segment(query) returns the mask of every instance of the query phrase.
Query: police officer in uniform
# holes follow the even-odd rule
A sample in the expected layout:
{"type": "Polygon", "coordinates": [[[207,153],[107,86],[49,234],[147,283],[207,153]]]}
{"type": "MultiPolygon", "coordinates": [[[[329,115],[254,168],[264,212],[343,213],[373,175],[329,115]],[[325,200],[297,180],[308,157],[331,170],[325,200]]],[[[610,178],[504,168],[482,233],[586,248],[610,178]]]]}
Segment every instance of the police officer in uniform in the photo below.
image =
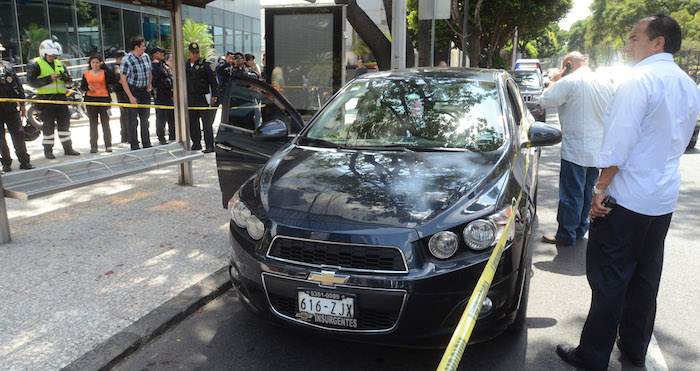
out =
{"type": "MultiPolygon", "coordinates": [[[[121,106],[119,107],[120,113],[120,143],[129,143],[128,120],[128,113],[125,107],[121,106]]],[[[117,101],[120,103],[129,103],[129,100],[121,83],[118,82],[112,85],[112,91],[114,91],[117,97],[117,101]]],[[[112,71],[118,79],[120,79],[121,71],[121,62],[126,53],[122,50],[118,50],[115,55],[115,64],[111,66],[112,71]]]]}
{"type": "MultiPolygon", "coordinates": [[[[40,56],[31,60],[27,65],[27,77],[29,85],[36,89],[38,99],[43,100],[66,101],[66,84],[73,81],[58,58],[62,53],[62,46],[56,41],[48,39],[40,43],[39,52],[40,56]]],[[[58,137],[64,149],[64,154],[76,156],[81,154],[73,149],[70,133],[70,115],[67,104],[49,104],[43,103],[41,107],[41,118],[43,122],[43,136],[44,154],[46,158],[53,159],[54,131],[57,125],[58,137]]]]}
{"type": "MultiPolygon", "coordinates": [[[[188,96],[188,106],[193,107],[208,107],[212,104],[216,103],[218,92],[218,87],[214,71],[210,63],[205,61],[200,58],[200,53],[198,43],[191,43],[188,47],[188,52],[189,60],[186,64],[186,76],[188,96]]],[[[201,134],[199,121],[201,121],[204,132],[205,149],[202,153],[207,153],[214,152],[214,148],[213,121],[215,114],[214,110],[189,110],[189,118],[190,132],[193,144],[192,150],[201,150],[201,134]]]]}
{"type": "MultiPolygon", "coordinates": [[[[153,76],[152,87],[154,95],[154,103],[158,105],[173,106],[173,78],[171,70],[165,61],[165,51],[161,48],[157,46],[152,49],[150,54],[152,59],[152,74],[153,76]]],[[[168,143],[165,137],[165,126],[167,121],[169,133],[169,140],[175,141],[174,113],[174,109],[164,109],[156,108],[156,131],[160,144],[163,145],[168,143]]]]}
{"type": "MultiPolygon", "coordinates": [[[[20,162],[20,169],[33,169],[34,167],[30,162],[30,157],[27,152],[25,141],[25,134],[21,124],[20,112],[26,117],[26,110],[24,102],[19,103],[20,111],[17,110],[18,104],[11,102],[0,102],[0,153],[3,173],[11,171],[11,166],[12,160],[7,142],[5,136],[5,125],[6,125],[12,139],[16,154],[20,162]]],[[[25,99],[25,93],[22,86],[10,63],[2,60],[2,52],[6,50],[0,43],[0,98],[16,98],[25,99]]]]}
{"type": "Polygon", "coordinates": [[[232,71],[235,67],[234,60],[234,52],[228,51],[223,61],[217,65],[215,70],[219,88],[219,97],[223,97],[227,85],[231,77],[232,71]]]}

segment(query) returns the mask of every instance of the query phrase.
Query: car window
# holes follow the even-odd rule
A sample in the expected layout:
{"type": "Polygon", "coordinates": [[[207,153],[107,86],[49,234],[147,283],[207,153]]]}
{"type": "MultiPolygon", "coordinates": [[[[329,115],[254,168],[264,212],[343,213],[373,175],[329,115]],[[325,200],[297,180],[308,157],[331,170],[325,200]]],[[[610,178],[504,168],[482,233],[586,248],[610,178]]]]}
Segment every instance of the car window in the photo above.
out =
{"type": "Polygon", "coordinates": [[[534,73],[513,73],[512,76],[515,80],[518,86],[526,88],[534,89],[538,89],[542,87],[542,81],[537,73],[533,72],[534,73]]]}
{"type": "Polygon", "coordinates": [[[522,119],[523,109],[522,100],[521,96],[516,88],[510,80],[507,84],[508,98],[513,108],[511,114],[512,114],[516,124],[520,124],[522,119]]]}
{"type": "Polygon", "coordinates": [[[501,147],[505,141],[504,123],[500,115],[498,90],[494,82],[471,81],[459,78],[425,78],[385,77],[381,79],[360,80],[347,86],[314,121],[306,134],[307,137],[329,141],[347,147],[378,146],[403,146],[413,148],[445,148],[469,150],[478,152],[495,150],[501,147]]]}
{"type": "Polygon", "coordinates": [[[229,102],[228,119],[227,123],[236,127],[250,130],[254,130],[265,122],[273,120],[280,120],[285,123],[290,130],[293,128],[291,115],[280,101],[262,88],[256,85],[240,82],[231,84],[229,92],[229,102]]]}

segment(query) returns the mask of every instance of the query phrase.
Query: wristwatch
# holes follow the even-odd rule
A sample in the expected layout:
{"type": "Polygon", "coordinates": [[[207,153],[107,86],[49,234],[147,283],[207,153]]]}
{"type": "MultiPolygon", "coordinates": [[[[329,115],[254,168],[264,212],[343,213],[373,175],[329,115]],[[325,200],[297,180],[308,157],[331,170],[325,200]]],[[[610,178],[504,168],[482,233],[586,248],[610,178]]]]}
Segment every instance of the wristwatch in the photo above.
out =
{"type": "Polygon", "coordinates": [[[593,189],[593,195],[597,195],[604,194],[604,190],[598,189],[598,188],[594,186],[593,189]]]}

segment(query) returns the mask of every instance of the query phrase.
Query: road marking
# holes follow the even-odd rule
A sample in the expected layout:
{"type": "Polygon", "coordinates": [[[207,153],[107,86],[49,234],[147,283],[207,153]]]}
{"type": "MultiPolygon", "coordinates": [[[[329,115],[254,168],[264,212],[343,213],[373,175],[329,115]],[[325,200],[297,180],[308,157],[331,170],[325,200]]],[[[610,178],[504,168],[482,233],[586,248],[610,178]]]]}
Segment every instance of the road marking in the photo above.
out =
{"type": "Polygon", "coordinates": [[[652,334],[646,359],[645,364],[646,370],[651,371],[668,371],[668,367],[662,353],[658,343],[654,335],[652,334]]]}

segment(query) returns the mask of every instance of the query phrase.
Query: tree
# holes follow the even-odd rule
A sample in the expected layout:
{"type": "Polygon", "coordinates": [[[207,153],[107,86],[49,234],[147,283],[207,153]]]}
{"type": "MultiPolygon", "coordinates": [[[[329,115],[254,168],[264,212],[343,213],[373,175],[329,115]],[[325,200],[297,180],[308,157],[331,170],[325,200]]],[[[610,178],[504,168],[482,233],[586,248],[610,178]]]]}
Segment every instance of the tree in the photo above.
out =
{"type": "Polygon", "coordinates": [[[212,36],[206,24],[195,22],[188,18],[183,26],[183,39],[186,51],[189,44],[193,42],[199,44],[200,56],[205,60],[209,60],[215,58],[215,51],[213,47],[212,48],[213,42],[212,36]]]}
{"type": "Polygon", "coordinates": [[[570,28],[568,36],[567,44],[567,48],[568,52],[577,51],[582,53],[586,53],[585,44],[585,38],[587,26],[590,18],[589,16],[588,18],[574,22],[570,28]]]}
{"type": "Polygon", "coordinates": [[[39,45],[45,40],[49,38],[49,29],[41,27],[33,23],[24,30],[23,37],[21,41],[22,53],[24,63],[28,63],[32,59],[39,56],[39,45]]]}
{"type": "MultiPolygon", "coordinates": [[[[686,10],[689,14],[696,14],[700,9],[700,0],[594,0],[591,6],[592,15],[588,21],[585,36],[585,48],[591,59],[593,65],[610,58],[618,50],[622,49],[626,43],[628,34],[638,20],[650,15],[661,12],[668,14],[682,10],[686,10]]],[[[685,26],[692,28],[692,24],[685,26]]],[[[697,17],[694,22],[697,24],[697,17]]]]}

